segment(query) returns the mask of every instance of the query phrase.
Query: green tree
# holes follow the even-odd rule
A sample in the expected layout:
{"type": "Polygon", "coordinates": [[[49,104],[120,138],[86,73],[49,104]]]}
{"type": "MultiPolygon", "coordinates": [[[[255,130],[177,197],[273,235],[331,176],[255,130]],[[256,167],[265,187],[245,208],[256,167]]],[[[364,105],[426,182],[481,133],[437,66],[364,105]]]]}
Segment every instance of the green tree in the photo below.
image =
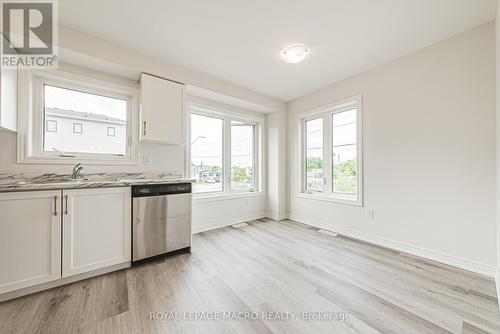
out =
{"type": "Polygon", "coordinates": [[[347,160],[340,164],[340,173],[345,176],[355,176],[356,174],[356,167],[357,169],[356,162],[353,160],[347,160]]]}
{"type": "Polygon", "coordinates": [[[307,171],[311,171],[315,169],[322,169],[323,167],[323,159],[319,157],[308,157],[307,160],[307,171]]]}
{"type": "Polygon", "coordinates": [[[332,176],[334,187],[334,191],[341,192],[350,193],[354,194],[357,190],[357,178],[356,180],[357,168],[355,160],[347,160],[338,165],[334,165],[332,171],[332,176]]]}
{"type": "Polygon", "coordinates": [[[232,170],[232,180],[233,182],[242,183],[248,182],[252,180],[252,176],[251,176],[247,174],[247,170],[246,168],[238,167],[233,167],[232,170]]]}

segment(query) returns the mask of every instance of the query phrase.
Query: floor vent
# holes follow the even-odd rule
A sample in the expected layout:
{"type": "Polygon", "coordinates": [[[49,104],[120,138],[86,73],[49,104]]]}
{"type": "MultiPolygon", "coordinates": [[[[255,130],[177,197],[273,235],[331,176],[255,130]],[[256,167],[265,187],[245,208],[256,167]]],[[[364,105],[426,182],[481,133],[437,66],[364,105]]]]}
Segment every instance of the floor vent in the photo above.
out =
{"type": "Polygon", "coordinates": [[[338,234],[334,232],[322,229],[321,229],[319,230],[318,231],[318,232],[326,235],[334,237],[338,236],[338,234]]]}
{"type": "Polygon", "coordinates": [[[249,225],[246,223],[239,223],[237,224],[232,225],[233,228],[241,228],[249,225]]]}

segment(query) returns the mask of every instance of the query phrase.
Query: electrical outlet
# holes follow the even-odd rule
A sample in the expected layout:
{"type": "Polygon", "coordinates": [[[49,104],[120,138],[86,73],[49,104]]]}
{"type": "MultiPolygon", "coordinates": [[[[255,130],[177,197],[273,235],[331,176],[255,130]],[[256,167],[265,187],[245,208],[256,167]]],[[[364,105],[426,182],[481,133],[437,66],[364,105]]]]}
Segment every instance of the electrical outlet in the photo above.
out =
{"type": "Polygon", "coordinates": [[[374,209],[366,209],[365,212],[366,217],[370,220],[373,220],[374,218],[374,209]]]}

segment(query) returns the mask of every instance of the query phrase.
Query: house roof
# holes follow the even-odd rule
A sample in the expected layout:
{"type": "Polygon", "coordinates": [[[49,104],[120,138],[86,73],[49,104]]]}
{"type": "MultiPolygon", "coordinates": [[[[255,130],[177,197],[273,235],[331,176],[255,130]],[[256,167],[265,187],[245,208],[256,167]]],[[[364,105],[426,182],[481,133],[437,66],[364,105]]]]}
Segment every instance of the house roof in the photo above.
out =
{"type": "Polygon", "coordinates": [[[54,117],[58,117],[74,119],[92,121],[97,122],[117,124],[121,125],[125,125],[127,121],[120,119],[116,118],[107,116],[102,114],[94,113],[83,112],[71,110],[56,108],[46,108],[46,114],[54,117]]]}

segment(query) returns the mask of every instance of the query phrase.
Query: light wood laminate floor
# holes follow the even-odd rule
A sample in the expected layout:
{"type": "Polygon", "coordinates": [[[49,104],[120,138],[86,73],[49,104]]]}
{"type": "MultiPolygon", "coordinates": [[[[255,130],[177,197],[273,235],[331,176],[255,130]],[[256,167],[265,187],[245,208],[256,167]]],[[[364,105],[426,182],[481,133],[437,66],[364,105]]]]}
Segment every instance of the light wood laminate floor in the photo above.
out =
{"type": "Polygon", "coordinates": [[[260,333],[393,333],[397,334],[426,333],[500,333],[500,319],[494,283],[491,279],[450,267],[340,236],[332,237],[318,233],[316,229],[292,221],[276,222],[269,220],[259,220],[239,229],[229,227],[193,236],[192,254],[182,254],[132,268],[56,288],[0,304],[0,333],[260,333]],[[259,316],[254,320],[183,320],[185,316],[196,317],[196,313],[181,312],[216,312],[212,313],[198,313],[198,316],[224,316],[224,312],[243,312],[238,317],[259,316]],[[349,314],[350,320],[304,320],[302,312],[322,312],[330,317],[343,313],[349,314]],[[170,316],[179,316],[182,320],[150,320],[150,312],[163,312],[170,316]],[[271,312],[289,312],[290,321],[271,318],[284,318],[288,314],[271,312]]]}

